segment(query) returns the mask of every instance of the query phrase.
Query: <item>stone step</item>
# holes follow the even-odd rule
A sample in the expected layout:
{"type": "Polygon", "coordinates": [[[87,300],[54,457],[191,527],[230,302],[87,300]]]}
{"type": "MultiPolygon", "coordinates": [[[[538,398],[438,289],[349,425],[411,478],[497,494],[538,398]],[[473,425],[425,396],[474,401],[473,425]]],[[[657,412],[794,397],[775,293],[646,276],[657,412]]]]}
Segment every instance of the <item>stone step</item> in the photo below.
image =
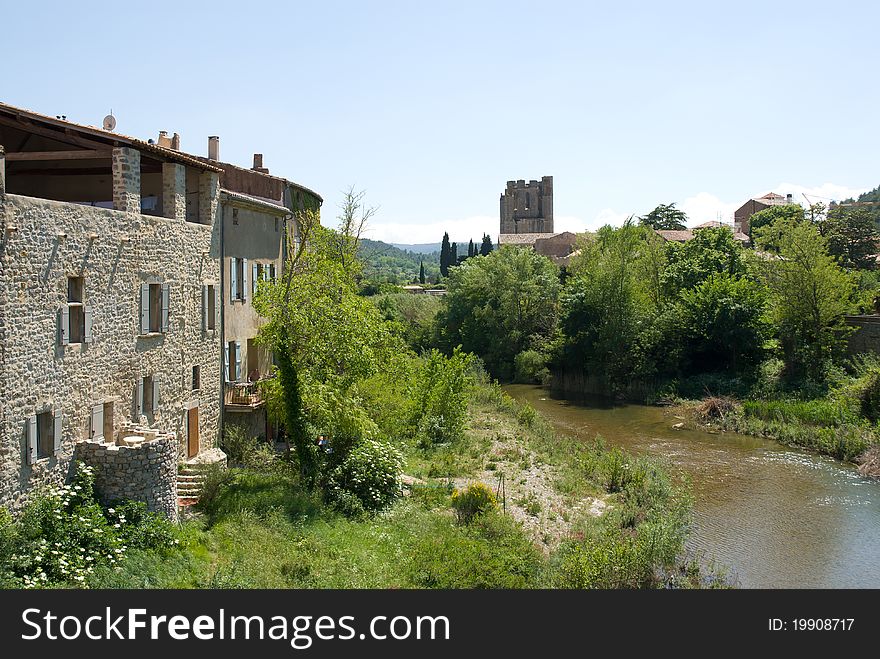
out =
{"type": "Polygon", "coordinates": [[[206,479],[205,475],[197,474],[178,474],[177,479],[178,483],[189,482],[193,482],[204,483],[206,479]]]}

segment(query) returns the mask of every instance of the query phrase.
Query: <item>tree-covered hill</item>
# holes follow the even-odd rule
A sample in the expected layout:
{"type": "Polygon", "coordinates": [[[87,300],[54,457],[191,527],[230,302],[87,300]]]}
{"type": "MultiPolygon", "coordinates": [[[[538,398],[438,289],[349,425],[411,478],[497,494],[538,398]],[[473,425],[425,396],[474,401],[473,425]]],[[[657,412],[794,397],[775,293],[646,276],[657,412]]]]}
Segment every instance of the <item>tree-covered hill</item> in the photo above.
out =
{"type": "Polygon", "coordinates": [[[402,285],[414,282],[418,283],[421,263],[424,263],[426,282],[437,282],[439,275],[439,251],[428,254],[422,254],[400,249],[392,245],[383,242],[366,239],[360,239],[359,254],[364,263],[363,278],[376,283],[388,283],[402,285]]]}

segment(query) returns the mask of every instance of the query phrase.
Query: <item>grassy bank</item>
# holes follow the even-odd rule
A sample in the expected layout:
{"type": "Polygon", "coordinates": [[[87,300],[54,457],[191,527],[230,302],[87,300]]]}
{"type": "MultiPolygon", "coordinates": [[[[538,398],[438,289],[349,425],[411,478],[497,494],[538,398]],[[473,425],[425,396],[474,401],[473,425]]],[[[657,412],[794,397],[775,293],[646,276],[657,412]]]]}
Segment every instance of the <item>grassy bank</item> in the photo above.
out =
{"type": "MultiPolygon", "coordinates": [[[[689,522],[690,500],[655,463],[597,444],[587,445],[555,435],[533,409],[513,401],[496,386],[481,385],[471,394],[466,432],[460,441],[430,448],[406,447],[407,471],[413,478],[407,494],[381,513],[349,518],[304,486],[286,460],[264,454],[263,462],[214,475],[196,514],[168,532],[173,534],[160,543],[127,547],[113,563],[98,559],[82,581],[72,583],[59,576],[43,585],[121,588],[377,588],[694,587],[721,583],[704,579],[695,563],[681,559],[689,522]],[[453,510],[452,489],[463,491],[472,483],[485,483],[489,491],[498,489],[498,503],[465,520],[453,510]]],[[[7,587],[23,587],[21,571],[11,559],[36,538],[19,523],[8,520],[0,524],[0,580],[7,587]]],[[[93,514],[108,515],[93,505],[93,514]]]]}

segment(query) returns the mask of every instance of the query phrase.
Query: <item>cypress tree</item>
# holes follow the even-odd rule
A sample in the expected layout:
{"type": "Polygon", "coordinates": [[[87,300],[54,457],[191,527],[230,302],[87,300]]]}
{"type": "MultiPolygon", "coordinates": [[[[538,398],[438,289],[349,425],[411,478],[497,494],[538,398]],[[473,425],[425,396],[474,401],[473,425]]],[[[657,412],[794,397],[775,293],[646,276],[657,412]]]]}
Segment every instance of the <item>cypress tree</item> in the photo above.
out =
{"type": "Polygon", "coordinates": [[[480,249],[480,254],[484,256],[488,255],[494,248],[490,236],[486,234],[484,234],[482,242],[480,249]]]}
{"type": "Polygon", "coordinates": [[[420,262],[419,283],[423,285],[427,282],[426,281],[425,270],[423,261],[420,262]]]}
{"type": "Polygon", "coordinates": [[[469,258],[476,255],[474,244],[472,239],[469,240],[468,253],[468,258],[469,258]]]}
{"type": "Polygon", "coordinates": [[[450,264],[450,252],[451,250],[448,233],[444,233],[441,245],[440,258],[440,269],[441,275],[445,277],[448,276],[448,268],[450,264]]]}
{"type": "Polygon", "coordinates": [[[458,246],[456,242],[452,242],[449,255],[449,265],[457,265],[459,261],[458,258],[458,246]]]}

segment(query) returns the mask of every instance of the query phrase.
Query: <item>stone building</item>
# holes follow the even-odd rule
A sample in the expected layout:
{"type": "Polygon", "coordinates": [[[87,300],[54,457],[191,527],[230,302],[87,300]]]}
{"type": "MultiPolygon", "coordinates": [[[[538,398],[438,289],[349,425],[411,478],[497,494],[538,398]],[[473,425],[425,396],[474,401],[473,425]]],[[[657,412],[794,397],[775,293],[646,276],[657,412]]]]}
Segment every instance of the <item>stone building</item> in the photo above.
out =
{"type": "MultiPolygon", "coordinates": [[[[249,307],[257,282],[280,275],[287,241],[298,236],[293,210],[320,206],[320,197],[308,189],[270,175],[259,161],[251,171],[218,162],[216,143],[209,142],[208,159],[179,152],[179,139],[161,135],[157,144],[0,104],[0,396],[0,505],[18,509],[34,487],[67,479],[75,458],[94,464],[99,491],[106,497],[136,498],[170,515],[177,515],[177,464],[217,458],[224,409],[240,404],[228,398],[234,384],[266,376],[272,360],[252,342],[262,320],[249,307]]],[[[251,400],[244,406],[249,413],[263,404],[251,400]]],[[[265,412],[254,425],[266,432],[265,412]]]]}
{"type": "Polygon", "coordinates": [[[527,183],[523,180],[507,182],[505,191],[500,198],[500,234],[526,234],[530,233],[545,234],[553,234],[553,176],[543,176],[540,182],[534,179],[527,183]]]}
{"type": "Polygon", "coordinates": [[[783,205],[793,203],[791,194],[784,196],[771,192],[759,197],[755,197],[748,200],[737,209],[734,214],[734,233],[750,234],[750,217],[759,211],[764,210],[772,206],[783,205]]]}
{"type": "MultiPolygon", "coordinates": [[[[3,400],[0,422],[0,504],[18,508],[32,487],[66,479],[79,441],[102,439],[107,445],[123,445],[135,464],[161,460],[142,431],[146,426],[170,434],[177,440],[167,446],[180,461],[216,444],[220,403],[220,335],[206,326],[205,290],[219,284],[219,226],[214,222],[219,200],[219,168],[164,147],[0,104],[0,141],[5,147],[4,181],[0,198],[0,390],[3,400]]],[[[172,492],[156,501],[173,499],[176,474],[164,474],[168,481],[149,485],[172,492]]]]}

